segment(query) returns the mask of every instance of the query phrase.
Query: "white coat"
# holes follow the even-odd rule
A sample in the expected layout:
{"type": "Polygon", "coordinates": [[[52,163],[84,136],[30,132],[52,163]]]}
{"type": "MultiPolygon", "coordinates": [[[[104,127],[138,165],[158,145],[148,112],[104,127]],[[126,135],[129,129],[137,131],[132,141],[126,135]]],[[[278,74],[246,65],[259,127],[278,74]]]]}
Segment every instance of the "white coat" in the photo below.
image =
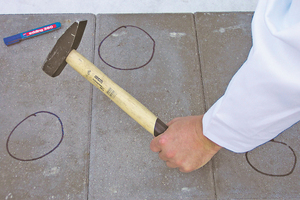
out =
{"type": "Polygon", "coordinates": [[[235,152],[246,152],[270,140],[300,120],[300,0],[260,0],[255,11],[252,23],[252,31],[253,45],[246,61],[232,78],[224,94],[205,114],[203,120],[203,131],[205,136],[216,143],[225,148],[235,152]]]}

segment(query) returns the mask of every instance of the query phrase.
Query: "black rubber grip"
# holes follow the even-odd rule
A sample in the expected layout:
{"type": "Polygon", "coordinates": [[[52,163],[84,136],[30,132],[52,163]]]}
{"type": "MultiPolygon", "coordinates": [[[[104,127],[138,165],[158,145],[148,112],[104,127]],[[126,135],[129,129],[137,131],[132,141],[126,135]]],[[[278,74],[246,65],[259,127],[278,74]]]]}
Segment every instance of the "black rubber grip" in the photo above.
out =
{"type": "Polygon", "coordinates": [[[167,130],[168,126],[158,118],[157,119],[155,125],[154,132],[154,136],[156,137],[158,136],[167,130]]]}

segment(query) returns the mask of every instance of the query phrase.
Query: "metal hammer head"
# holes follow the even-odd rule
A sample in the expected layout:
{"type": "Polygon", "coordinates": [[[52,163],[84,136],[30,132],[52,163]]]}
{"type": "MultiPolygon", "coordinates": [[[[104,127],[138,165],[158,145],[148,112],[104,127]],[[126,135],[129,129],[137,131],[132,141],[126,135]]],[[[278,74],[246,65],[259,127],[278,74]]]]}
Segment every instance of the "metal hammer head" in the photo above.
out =
{"type": "Polygon", "coordinates": [[[83,34],[87,23],[86,19],[85,21],[74,22],[65,32],[58,40],[52,50],[48,55],[46,60],[42,68],[45,73],[52,77],[56,77],[57,76],[61,73],[65,66],[67,64],[65,60],[69,54],[73,49],[77,49],[81,40],[83,34]]]}

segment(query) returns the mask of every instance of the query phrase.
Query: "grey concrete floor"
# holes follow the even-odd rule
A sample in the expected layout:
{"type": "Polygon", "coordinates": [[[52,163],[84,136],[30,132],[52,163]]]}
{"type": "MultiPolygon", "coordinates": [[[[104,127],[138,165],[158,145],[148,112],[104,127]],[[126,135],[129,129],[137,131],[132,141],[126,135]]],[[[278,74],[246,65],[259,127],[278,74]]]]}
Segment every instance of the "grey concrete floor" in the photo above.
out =
{"type": "MultiPolygon", "coordinates": [[[[87,19],[88,23],[78,51],[90,60],[114,81],[131,94],[165,122],[179,116],[202,114],[222,95],[229,81],[245,60],[251,47],[250,25],[253,13],[244,12],[217,13],[174,14],[72,14],[0,15],[0,34],[2,38],[43,25],[58,21],[63,24],[60,30],[30,39],[8,47],[2,41],[0,48],[0,74],[1,80],[0,95],[0,199],[300,199],[300,169],[297,164],[292,174],[282,177],[273,177],[264,175],[254,170],[247,162],[244,154],[236,154],[223,149],[203,168],[188,174],[181,173],[175,169],[168,169],[155,153],[151,152],[149,146],[152,136],[129,117],[110,100],[69,66],[57,78],[51,78],[42,71],[41,66],[58,38],[75,20],[87,19]],[[55,113],[63,123],[65,135],[61,145],[54,151],[45,157],[35,161],[19,161],[9,156],[6,149],[6,144],[9,134],[17,124],[27,116],[41,110],[45,110],[55,113]],[[153,59],[144,67],[136,70],[126,71],[113,69],[100,60],[98,53],[98,46],[105,36],[117,28],[126,25],[134,25],[146,31],[155,40],[155,51],[153,59]]],[[[57,144],[61,136],[60,124],[55,117],[45,114],[38,114],[27,120],[14,131],[9,142],[9,149],[14,156],[25,159],[37,157],[47,152],[57,144]]],[[[143,65],[150,57],[153,43],[145,33],[134,27],[121,28],[103,43],[101,50],[104,60],[117,67],[124,68],[143,65]]],[[[248,156],[252,164],[261,171],[272,174],[286,174],[293,168],[294,158],[291,148],[299,155],[299,133],[300,125],[296,124],[274,139],[288,145],[270,142],[250,152],[248,156]]]]}

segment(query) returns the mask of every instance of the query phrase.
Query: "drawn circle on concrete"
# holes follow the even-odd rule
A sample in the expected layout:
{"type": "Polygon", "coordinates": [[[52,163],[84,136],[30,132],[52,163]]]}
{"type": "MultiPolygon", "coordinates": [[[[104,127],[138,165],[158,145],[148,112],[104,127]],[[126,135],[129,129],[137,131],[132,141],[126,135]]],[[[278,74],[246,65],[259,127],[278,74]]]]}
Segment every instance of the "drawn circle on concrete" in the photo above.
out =
{"type": "Polygon", "coordinates": [[[265,144],[260,146],[253,150],[245,154],[248,164],[256,171],[264,175],[276,177],[280,177],[287,176],[293,173],[297,162],[297,158],[294,150],[289,146],[286,143],[273,140],[265,144]]]}
{"type": "Polygon", "coordinates": [[[155,42],[151,35],[141,28],[131,25],[125,25],[127,26],[122,26],[116,29],[106,36],[100,43],[98,49],[98,54],[101,60],[107,65],[115,69],[122,70],[133,70],[141,68],[149,64],[152,59],[154,55],[155,49],[155,42]]]}
{"type": "Polygon", "coordinates": [[[32,161],[40,159],[48,155],[56,149],[61,143],[63,139],[64,135],[64,131],[62,122],[60,118],[56,114],[46,111],[39,111],[28,116],[15,126],[9,135],[6,144],[6,148],[9,155],[15,159],[21,161],[32,161]],[[23,157],[28,157],[28,153],[34,158],[25,158],[23,157]],[[57,135],[61,130],[61,136],[57,135]],[[54,134],[48,134],[52,132],[54,134]],[[36,155],[33,157],[32,154],[36,155]]]}

